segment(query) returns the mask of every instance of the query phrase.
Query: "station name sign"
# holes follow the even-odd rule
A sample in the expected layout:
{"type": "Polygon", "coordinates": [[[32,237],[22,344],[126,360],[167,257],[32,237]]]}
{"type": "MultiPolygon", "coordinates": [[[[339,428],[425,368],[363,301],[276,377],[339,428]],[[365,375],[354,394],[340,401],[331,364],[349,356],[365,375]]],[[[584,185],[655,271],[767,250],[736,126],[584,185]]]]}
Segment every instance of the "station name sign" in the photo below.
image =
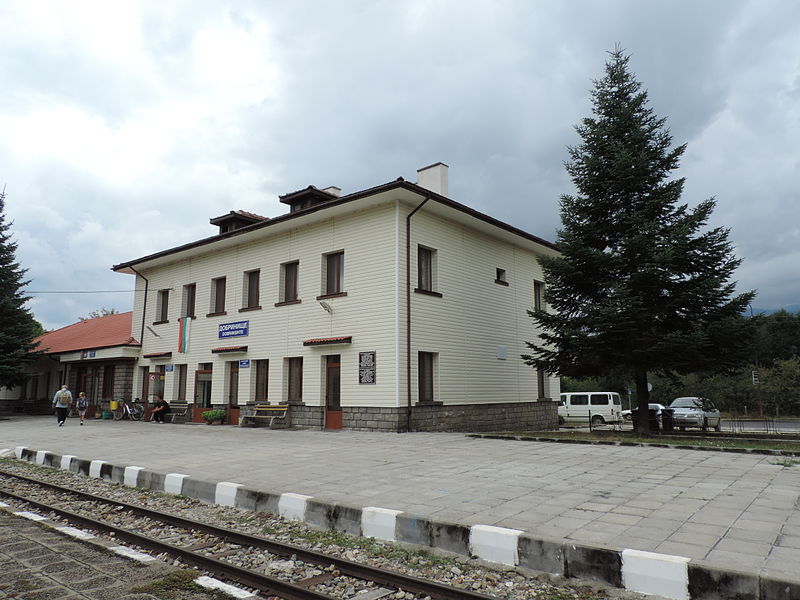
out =
{"type": "Polygon", "coordinates": [[[249,335],[249,320],[222,324],[218,325],[218,339],[224,339],[234,337],[241,337],[249,335]]]}

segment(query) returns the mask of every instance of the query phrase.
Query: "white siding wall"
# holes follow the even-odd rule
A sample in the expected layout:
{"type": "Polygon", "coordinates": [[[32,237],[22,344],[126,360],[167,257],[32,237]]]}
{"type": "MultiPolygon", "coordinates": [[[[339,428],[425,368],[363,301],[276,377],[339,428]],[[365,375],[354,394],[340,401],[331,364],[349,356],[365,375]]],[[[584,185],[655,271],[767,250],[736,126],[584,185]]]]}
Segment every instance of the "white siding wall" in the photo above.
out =
{"type": "MultiPolygon", "coordinates": [[[[213,363],[212,403],[227,403],[227,362],[246,358],[251,360],[251,369],[240,369],[239,404],[253,399],[251,392],[255,376],[253,360],[269,359],[269,400],[273,403],[286,400],[284,358],[303,356],[303,401],[311,406],[324,403],[322,373],[323,355],[341,354],[341,405],[396,406],[395,287],[396,208],[389,204],[274,236],[268,226],[261,241],[213,252],[142,273],[150,281],[142,354],[173,352],[168,360],[141,359],[139,366],[187,363],[187,400],[194,400],[194,371],[200,363],[213,363]],[[326,299],[333,313],[325,312],[315,297],[323,294],[321,273],[323,254],[344,249],[344,289],[348,296],[326,299]],[[178,330],[184,284],[196,283],[196,318],[192,323],[189,353],[177,354],[178,330]],[[299,260],[299,304],[274,307],[279,300],[280,264],[299,260]],[[260,268],[260,310],[242,312],[243,272],[260,268]],[[377,384],[358,385],[357,361],[359,351],[377,351],[377,384]],[[210,317],[211,279],[226,276],[226,315],[210,317]],[[219,324],[249,320],[249,336],[218,339],[219,324]],[[170,288],[169,323],[155,324],[157,291],[170,288]],[[302,340],[352,335],[353,344],[303,347],[302,340]],[[211,354],[211,348],[248,345],[247,353],[211,354]]],[[[177,369],[165,376],[165,398],[171,401],[176,388],[177,369]]],[[[139,337],[141,301],[140,292],[135,305],[134,336],[139,337]]],[[[135,395],[141,392],[140,374],[137,368],[135,395]]],[[[136,289],[144,288],[140,279],[136,289]]]]}
{"type": "MultiPolygon", "coordinates": [[[[535,254],[531,251],[432,215],[423,208],[412,219],[411,241],[412,289],[417,285],[417,244],[436,249],[436,283],[433,289],[443,294],[441,298],[412,293],[412,399],[417,401],[417,351],[438,352],[436,399],[447,404],[528,401],[535,401],[538,396],[536,371],[521,360],[520,355],[529,352],[524,343],[533,339],[536,333],[532,320],[525,312],[533,306],[533,280],[543,280],[543,275],[535,254]],[[495,283],[497,268],[505,269],[508,287],[495,283]],[[506,360],[497,359],[498,347],[506,347],[506,360]]],[[[547,377],[546,384],[548,397],[557,398],[559,384],[557,378],[547,377]]]]}

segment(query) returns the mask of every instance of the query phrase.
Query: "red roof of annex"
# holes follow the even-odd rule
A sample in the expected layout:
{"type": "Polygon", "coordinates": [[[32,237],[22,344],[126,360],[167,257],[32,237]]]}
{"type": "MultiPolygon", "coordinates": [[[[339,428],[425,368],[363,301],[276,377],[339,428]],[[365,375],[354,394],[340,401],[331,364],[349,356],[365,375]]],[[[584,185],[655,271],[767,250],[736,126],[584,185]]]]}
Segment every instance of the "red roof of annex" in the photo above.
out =
{"type": "Polygon", "coordinates": [[[120,346],[139,346],[139,342],[131,336],[133,311],[101,317],[87,319],[45,334],[35,339],[41,344],[36,349],[49,354],[54,354],[66,352],[120,346]]]}

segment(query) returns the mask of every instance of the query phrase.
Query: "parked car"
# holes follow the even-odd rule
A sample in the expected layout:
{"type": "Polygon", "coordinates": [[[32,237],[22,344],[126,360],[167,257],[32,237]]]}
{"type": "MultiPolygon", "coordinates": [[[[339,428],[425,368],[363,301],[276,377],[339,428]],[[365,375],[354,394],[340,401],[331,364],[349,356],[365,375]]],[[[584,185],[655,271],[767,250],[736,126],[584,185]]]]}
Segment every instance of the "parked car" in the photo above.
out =
{"type": "Polygon", "coordinates": [[[587,423],[591,420],[592,425],[597,426],[621,421],[621,402],[619,394],[615,392],[568,392],[560,394],[560,401],[558,407],[558,413],[566,423],[587,423]]]}
{"type": "Polygon", "coordinates": [[[698,397],[680,397],[673,400],[670,404],[670,408],[673,409],[674,423],[680,430],[684,430],[688,427],[698,427],[705,431],[708,427],[712,427],[717,431],[721,431],[721,415],[710,400],[698,397]]]}
{"type": "MultiPolygon", "coordinates": [[[[666,408],[665,406],[657,403],[649,403],[648,406],[649,410],[657,410],[656,415],[660,420],[661,411],[666,408]]],[[[631,410],[623,410],[621,414],[623,419],[627,421],[632,421],[632,412],[638,409],[638,407],[631,410]]]]}

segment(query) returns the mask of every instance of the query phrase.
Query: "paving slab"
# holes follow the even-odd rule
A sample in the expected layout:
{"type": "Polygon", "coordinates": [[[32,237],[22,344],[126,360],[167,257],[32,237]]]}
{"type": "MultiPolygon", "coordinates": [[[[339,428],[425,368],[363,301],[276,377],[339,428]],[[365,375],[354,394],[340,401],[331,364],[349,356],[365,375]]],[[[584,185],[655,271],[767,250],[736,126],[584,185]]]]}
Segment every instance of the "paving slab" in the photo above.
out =
{"type": "Polygon", "coordinates": [[[493,525],[522,530],[534,538],[586,541],[614,548],[661,552],[703,560],[709,564],[751,571],[795,572],[800,556],[797,540],[800,529],[800,469],[783,466],[770,455],[694,451],[685,449],[548,443],[473,438],[457,433],[388,433],[343,431],[279,430],[217,426],[90,421],[82,428],[72,418],[60,429],[52,417],[15,417],[0,421],[0,449],[20,446],[92,460],[103,460],[118,466],[137,465],[158,473],[184,473],[206,481],[229,481],[274,494],[293,493],[312,496],[317,500],[360,507],[373,506],[403,511],[413,516],[454,522],[463,525],[493,525]]]}

